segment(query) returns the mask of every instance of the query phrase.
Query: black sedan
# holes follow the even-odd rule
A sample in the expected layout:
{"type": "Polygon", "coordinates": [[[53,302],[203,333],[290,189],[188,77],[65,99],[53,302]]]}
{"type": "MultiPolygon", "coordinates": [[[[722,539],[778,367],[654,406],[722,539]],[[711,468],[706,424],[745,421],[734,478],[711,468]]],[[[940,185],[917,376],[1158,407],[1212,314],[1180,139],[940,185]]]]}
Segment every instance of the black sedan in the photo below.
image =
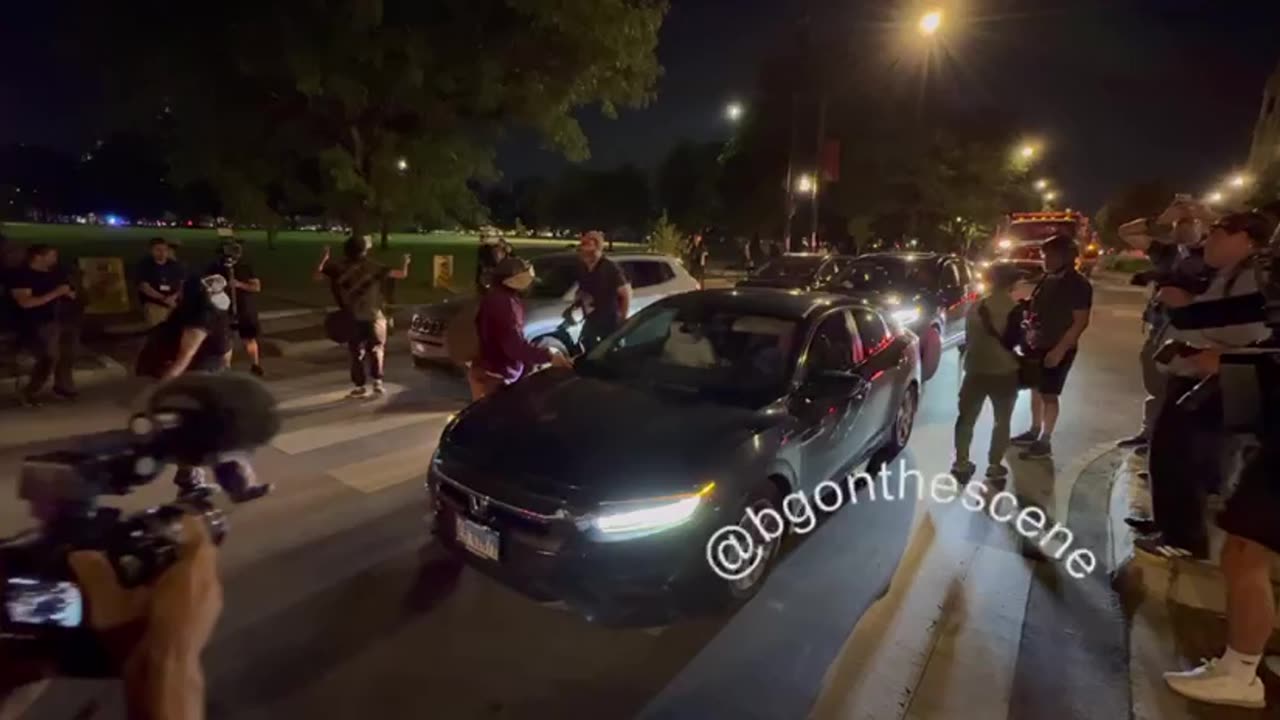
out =
{"type": "Polygon", "coordinates": [[[738,283],[736,287],[745,288],[753,287],[804,290],[813,290],[828,284],[842,273],[856,259],[851,256],[837,256],[815,253],[790,253],[773,258],[746,279],[738,283]]]}
{"type": "Polygon", "coordinates": [[[848,297],[772,290],[708,290],[665,298],[637,315],[569,370],[544,370],[466,408],[444,430],[427,479],[434,531],[441,543],[484,572],[542,602],[561,602],[590,618],[607,623],[665,622],[676,616],[730,607],[752,596],[763,583],[782,541],[748,521],[768,508],[784,515],[783,498],[799,490],[810,496],[821,481],[840,482],[863,462],[888,462],[906,445],[913,427],[920,391],[917,339],[886,321],[875,307],[848,297]],[[746,528],[756,543],[755,563],[731,577],[710,567],[708,544],[723,528],[746,528]]]}
{"type": "Polygon", "coordinates": [[[965,260],[953,255],[937,253],[912,252],[908,253],[876,253],[859,256],[843,273],[826,286],[827,291],[858,297],[884,306],[894,320],[916,333],[920,339],[922,373],[926,381],[936,373],[943,351],[952,346],[963,346],[965,339],[965,314],[979,296],[980,281],[965,260]]]}

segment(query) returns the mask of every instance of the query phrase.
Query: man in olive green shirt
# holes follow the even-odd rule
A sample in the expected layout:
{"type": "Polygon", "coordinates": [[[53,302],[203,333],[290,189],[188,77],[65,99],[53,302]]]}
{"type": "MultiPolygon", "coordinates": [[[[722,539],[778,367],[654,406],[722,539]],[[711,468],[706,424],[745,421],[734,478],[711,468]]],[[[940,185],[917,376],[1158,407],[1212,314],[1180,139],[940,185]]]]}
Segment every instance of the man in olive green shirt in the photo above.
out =
{"type": "Polygon", "coordinates": [[[1005,346],[1004,337],[1010,314],[1016,306],[1012,293],[1018,280],[1016,269],[1008,267],[997,267],[993,272],[991,293],[970,309],[966,318],[966,349],[964,359],[964,376],[959,395],[959,412],[955,427],[955,461],[952,467],[952,475],[965,481],[976,472],[976,466],[968,458],[975,424],[986,402],[989,398],[995,413],[986,476],[991,479],[1002,479],[1008,475],[1008,469],[1003,463],[1005,453],[1010,445],[1011,420],[1019,389],[1019,362],[1010,349],[1005,346]],[[990,328],[981,315],[983,307],[990,320],[990,328]]]}

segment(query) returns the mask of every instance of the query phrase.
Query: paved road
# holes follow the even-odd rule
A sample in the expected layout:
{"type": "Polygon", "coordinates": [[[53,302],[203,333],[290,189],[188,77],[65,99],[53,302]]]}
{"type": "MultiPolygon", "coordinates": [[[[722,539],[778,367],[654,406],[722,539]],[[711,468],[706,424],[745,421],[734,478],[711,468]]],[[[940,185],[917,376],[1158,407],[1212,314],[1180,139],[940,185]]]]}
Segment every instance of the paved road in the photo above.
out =
{"type": "MultiPolygon", "coordinates": [[[[923,526],[933,545],[1000,546],[970,518],[938,515],[911,503],[866,503],[846,508],[794,546],[760,596],[733,617],[688,621],[658,630],[603,629],[557,609],[536,605],[435,552],[424,531],[421,481],[429,455],[446,417],[464,403],[465,390],[458,380],[415,372],[399,354],[389,370],[393,390],[385,401],[354,403],[340,398],[345,379],[339,354],[273,364],[273,387],[288,416],[283,433],[257,456],[259,471],[279,484],[275,496],[237,511],[222,560],[227,581],[227,608],[208,656],[212,718],[341,717],[415,718],[674,717],[805,718],[827,688],[819,709],[833,717],[903,717],[902,687],[866,688],[860,699],[848,700],[848,641],[899,649],[899,666],[932,646],[882,618],[865,619],[877,600],[904,587],[936,606],[940,598],[920,596],[936,573],[916,561],[923,526]],[[867,714],[871,697],[885,710],[867,714]],[[864,628],[886,631],[870,641],[864,628]]],[[[1100,288],[1094,322],[1073,372],[1052,464],[1014,463],[1019,495],[1049,507],[1069,501],[1068,478],[1052,479],[1082,453],[1135,428],[1140,397],[1136,371],[1139,295],[1100,288]]],[[[0,493],[10,493],[19,456],[72,434],[111,427],[122,417],[123,386],[94,391],[72,417],[52,406],[33,416],[0,410],[7,434],[0,441],[0,493]]],[[[958,369],[952,352],[926,394],[907,462],[928,474],[948,467],[958,369]]],[[[103,703],[104,717],[120,717],[118,698],[107,684],[81,681],[47,696],[32,718],[66,718],[89,697],[103,703]]],[[[164,500],[172,489],[156,482],[123,502],[133,508],[164,500]]],[[[20,509],[8,502],[0,506],[0,531],[21,527],[20,509]]],[[[949,717],[920,705],[913,717],[949,717]]],[[[974,571],[998,583],[997,565],[974,571]]],[[[976,437],[979,448],[988,438],[985,420],[976,437]]],[[[1025,399],[1015,422],[1026,423],[1025,399]]]]}

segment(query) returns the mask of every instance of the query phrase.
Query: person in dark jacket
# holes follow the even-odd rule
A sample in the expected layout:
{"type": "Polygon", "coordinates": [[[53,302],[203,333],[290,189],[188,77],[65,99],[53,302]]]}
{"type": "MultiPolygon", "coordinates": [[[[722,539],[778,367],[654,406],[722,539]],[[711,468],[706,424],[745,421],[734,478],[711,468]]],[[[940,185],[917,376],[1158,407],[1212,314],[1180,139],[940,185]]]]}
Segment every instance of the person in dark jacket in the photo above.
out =
{"type": "Polygon", "coordinates": [[[471,364],[468,375],[474,401],[478,400],[494,392],[503,386],[516,382],[533,368],[548,364],[558,367],[569,367],[573,364],[565,355],[532,344],[524,337],[524,310],[520,294],[531,286],[533,279],[532,269],[518,258],[506,258],[495,267],[492,274],[493,283],[482,297],[476,316],[479,355],[471,364]]]}
{"type": "Polygon", "coordinates": [[[476,285],[477,294],[483,294],[493,282],[493,274],[497,266],[505,259],[513,255],[511,246],[503,239],[499,237],[483,237],[477,254],[476,285]]]}

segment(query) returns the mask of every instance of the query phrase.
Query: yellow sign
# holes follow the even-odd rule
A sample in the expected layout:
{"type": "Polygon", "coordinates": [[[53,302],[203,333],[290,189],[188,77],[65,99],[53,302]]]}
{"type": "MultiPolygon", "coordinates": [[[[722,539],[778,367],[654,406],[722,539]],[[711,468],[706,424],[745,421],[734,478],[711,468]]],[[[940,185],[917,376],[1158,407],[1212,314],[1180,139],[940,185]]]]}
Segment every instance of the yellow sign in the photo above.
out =
{"type": "Polygon", "coordinates": [[[128,312],[131,308],[130,294],[124,264],[122,258],[80,258],[78,262],[81,278],[81,288],[86,314],[115,314],[128,312]]]}
{"type": "Polygon", "coordinates": [[[433,287],[444,289],[452,289],[454,273],[454,257],[451,255],[433,255],[433,287]]]}

